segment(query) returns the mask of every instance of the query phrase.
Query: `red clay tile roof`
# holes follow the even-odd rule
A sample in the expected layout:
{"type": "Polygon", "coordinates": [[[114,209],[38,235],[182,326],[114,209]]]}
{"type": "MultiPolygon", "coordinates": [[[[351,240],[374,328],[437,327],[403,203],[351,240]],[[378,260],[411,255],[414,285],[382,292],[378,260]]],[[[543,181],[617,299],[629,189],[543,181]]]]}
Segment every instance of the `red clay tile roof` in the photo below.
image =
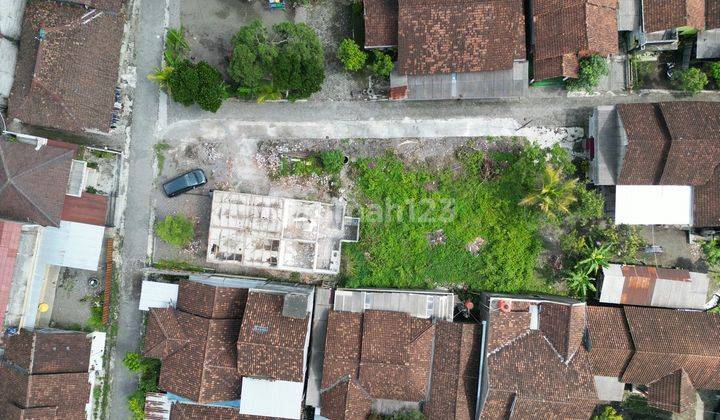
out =
{"type": "Polygon", "coordinates": [[[709,181],[704,185],[693,187],[693,227],[713,227],[720,226],[720,164],[715,170],[709,181]]]}
{"type": "Polygon", "coordinates": [[[364,0],[365,48],[397,46],[398,42],[398,0],[364,0]]]}
{"type": "Polygon", "coordinates": [[[6,353],[0,363],[0,418],[45,418],[44,415],[55,415],[59,419],[85,418],[85,406],[90,396],[90,389],[88,373],[89,365],[90,342],[85,333],[69,332],[32,332],[21,330],[20,334],[10,337],[7,342],[6,353]]]}
{"type": "Polygon", "coordinates": [[[372,404],[372,398],[355,379],[350,379],[346,377],[336,384],[321,393],[321,397],[322,416],[331,420],[360,419],[366,419],[371,412],[372,404]]]}
{"type": "Polygon", "coordinates": [[[0,329],[2,328],[9,298],[20,239],[22,225],[17,223],[0,220],[0,329]]]}
{"type": "Polygon", "coordinates": [[[161,360],[184,348],[190,341],[183,330],[178,320],[176,312],[174,308],[151,308],[148,315],[146,331],[144,342],[144,348],[143,352],[146,357],[156,358],[161,360]]]}
{"type": "Polygon", "coordinates": [[[303,318],[294,318],[283,316],[284,295],[251,291],[248,296],[242,324],[237,342],[237,368],[242,376],[266,377],[278,380],[284,380],[298,382],[304,382],[305,350],[306,339],[309,332],[309,313],[303,318]]]}
{"type": "Polygon", "coordinates": [[[617,307],[595,306],[588,306],[587,310],[588,326],[588,331],[592,345],[590,356],[594,375],[620,377],[631,358],[634,350],[632,339],[623,308],[617,307]]]}
{"type": "MultiPolygon", "coordinates": [[[[109,132],[119,69],[120,50],[124,29],[124,14],[105,13],[87,16],[88,11],[85,7],[62,2],[38,0],[30,0],[26,6],[13,87],[9,99],[8,110],[10,118],[16,118],[28,124],[59,129],[72,132],[81,132],[89,128],[109,132]],[[41,30],[44,30],[44,40],[39,40],[41,30]]],[[[117,1],[107,0],[102,3],[117,3],[117,1]]]]}
{"type": "Polygon", "coordinates": [[[474,419],[477,391],[482,332],[481,327],[475,324],[463,324],[441,321],[436,326],[436,333],[431,378],[431,389],[423,409],[427,418],[460,419],[474,419]]]}
{"type": "Polygon", "coordinates": [[[424,75],[441,73],[490,71],[511,69],[515,59],[525,59],[525,38],[523,4],[522,0],[399,0],[398,48],[399,54],[397,65],[399,73],[403,75],[424,75]],[[502,22],[502,29],[499,30],[498,22],[502,22]]]}
{"type": "MultiPolygon", "coordinates": [[[[579,304],[572,306],[563,303],[543,302],[538,304],[539,318],[539,330],[531,329],[530,317],[518,316],[515,312],[529,312],[532,302],[519,299],[512,301],[512,312],[507,313],[492,310],[488,325],[489,342],[487,360],[488,383],[487,388],[488,395],[481,411],[481,418],[507,418],[510,414],[509,407],[513,406],[513,418],[536,418],[537,413],[553,410],[550,417],[565,418],[589,418],[597,402],[588,352],[581,343],[585,324],[585,305],[579,304]],[[517,336],[511,337],[503,331],[508,325],[517,336]],[[551,408],[541,408],[551,401],[551,408]],[[527,321],[523,329],[520,324],[527,321]],[[493,339],[499,335],[503,339],[493,339]]],[[[491,299],[491,308],[498,303],[491,299]]]]}
{"type": "Polygon", "coordinates": [[[720,28],[720,0],[706,0],[706,29],[716,29],[720,28]]]}
{"type": "Polygon", "coordinates": [[[680,369],[648,385],[648,403],[653,406],[664,410],[677,413],[681,413],[694,406],[696,399],[695,395],[696,391],[692,384],[688,375],[684,370],[680,369]]]}
{"type": "Polygon", "coordinates": [[[650,185],[659,183],[664,167],[665,159],[670,148],[671,140],[660,109],[656,104],[621,104],[617,106],[618,113],[627,136],[628,144],[618,181],[619,185],[650,185]]]}
{"type": "Polygon", "coordinates": [[[705,29],[705,0],[643,0],[643,19],[645,32],[651,32],[660,31],[687,26],[702,30],[705,29]]]}
{"type": "Polygon", "coordinates": [[[189,280],[180,280],[179,287],[177,307],[179,310],[207,318],[220,319],[239,319],[243,317],[248,294],[248,290],[243,288],[221,287],[212,286],[189,280]]]}
{"type": "Polygon", "coordinates": [[[102,226],[106,225],[107,206],[108,200],[106,196],[82,192],[81,197],[75,197],[66,195],[62,212],[61,219],[65,221],[89,224],[93,225],[102,226]]]}
{"type": "Polygon", "coordinates": [[[540,80],[557,77],[577,77],[579,62],[578,58],[592,54],[607,56],[618,52],[617,18],[617,0],[539,0],[534,3],[533,19],[535,34],[535,45],[533,66],[535,79],[540,80]]]}
{"type": "Polygon", "coordinates": [[[184,403],[173,403],[171,407],[170,420],[266,420],[271,420],[271,418],[261,416],[241,415],[237,408],[216,406],[200,405],[184,403]]]}
{"type": "Polygon", "coordinates": [[[0,217],[25,222],[31,222],[46,226],[59,226],[70,172],[71,162],[77,149],[75,145],[51,141],[37,152],[31,145],[0,140],[0,217]]]}

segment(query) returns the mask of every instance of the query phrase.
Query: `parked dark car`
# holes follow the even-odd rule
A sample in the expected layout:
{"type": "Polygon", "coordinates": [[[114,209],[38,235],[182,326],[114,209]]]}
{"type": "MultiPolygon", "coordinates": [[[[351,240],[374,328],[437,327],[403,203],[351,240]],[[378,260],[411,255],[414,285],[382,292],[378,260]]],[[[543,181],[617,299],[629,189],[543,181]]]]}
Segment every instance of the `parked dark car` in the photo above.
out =
{"type": "Polygon", "coordinates": [[[196,169],[171,179],[163,184],[163,189],[167,197],[173,197],[187,192],[204,185],[207,181],[205,174],[201,169],[196,169]]]}

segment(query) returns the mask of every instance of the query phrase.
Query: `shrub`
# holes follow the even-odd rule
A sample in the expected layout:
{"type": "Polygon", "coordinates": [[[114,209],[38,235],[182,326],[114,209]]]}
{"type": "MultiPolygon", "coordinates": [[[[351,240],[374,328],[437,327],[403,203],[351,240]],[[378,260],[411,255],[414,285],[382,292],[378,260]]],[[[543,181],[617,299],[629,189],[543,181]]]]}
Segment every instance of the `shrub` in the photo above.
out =
{"type": "Polygon", "coordinates": [[[162,240],[172,245],[183,247],[189,244],[194,237],[194,227],[193,222],[183,215],[170,215],[156,225],[155,232],[162,240]]]}
{"type": "Polygon", "coordinates": [[[194,104],[200,87],[200,80],[197,71],[196,66],[188,60],[181,60],[167,78],[167,83],[168,89],[173,100],[187,106],[194,104]]]}
{"type": "Polygon", "coordinates": [[[354,40],[346,38],[341,43],[338,49],[337,56],[343,65],[345,70],[354,72],[363,69],[367,60],[367,53],[360,48],[354,40]]]}
{"type": "Polygon", "coordinates": [[[139,374],[138,388],[128,397],[128,406],[135,420],[139,420],[144,418],[145,395],[149,392],[157,392],[161,365],[159,359],[147,358],[133,352],[127,352],[124,358],[123,362],[130,371],[139,374]]]}
{"type": "Polygon", "coordinates": [[[551,164],[547,164],[544,170],[540,181],[536,189],[520,201],[520,205],[533,206],[538,208],[551,220],[556,220],[559,215],[569,213],[570,207],[577,199],[575,195],[577,184],[577,179],[565,179],[562,169],[556,169],[551,164]]]}
{"type": "Polygon", "coordinates": [[[324,173],[335,174],[339,173],[342,169],[344,165],[344,154],[339,150],[330,150],[321,152],[319,156],[322,163],[324,173]]]}
{"type": "Polygon", "coordinates": [[[123,362],[127,369],[135,373],[142,373],[144,367],[143,362],[144,357],[137,353],[133,352],[127,352],[124,358],[123,362]]]}
{"type": "Polygon", "coordinates": [[[683,70],[677,70],[672,74],[671,82],[674,87],[679,90],[694,94],[699,92],[707,85],[708,81],[707,76],[698,68],[693,67],[683,70]]]}
{"type": "Polygon", "coordinates": [[[188,43],[184,35],[184,29],[182,28],[169,28],[166,33],[164,59],[167,66],[174,67],[180,60],[184,60],[190,48],[188,43]]]}
{"type": "Polygon", "coordinates": [[[568,276],[564,279],[567,282],[568,288],[573,295],[579,298],[586,299],[590,291],[596,291],[596,288],[592,282],[592,279],[587,272],[580,267],[576,266],[574,270],[568,273],[568,276]]]}
{"type": "Polygon", "coordinates": [[[394,68],[394,64],[392,60],[391,56],[376,49],[373,53],[373,58],[372,62],[368,65],[369,69],[377,76],[386,77],[390,76],[394,68]]]}
{"type": "Polygon", "coordinates": [[[591,93],[599,84],[601,78],[609,73],[609,68],[606,60],[602,57],[598,55],[591,55],[580,60],[579,74],[577,79],[572,79],[568,81],[567,86],[569,90],[574,91],[584,90],[591,93]]]}
{"type": "Polygon", "coordinates": [[[575,193],[577,200],[572,209],[573,215],[581,222],[588,222],[603,218],[605,203],[604,196],[599,192],[595,190],[589,190],[582,185],[578,184],[575,193]]]}
{"type": "Polygon", "coordinates": [[[611,406],[604,406],[604,407],[600,413],[594,416],[593,415],[593,420],[621,420],[623,419],[622,415],[618,414],[616,410],[611,406]]]}
{"type": "Polygon", "coordinates": [[[701,247],[708,265],[713,266],[720,264],[720,245],[718,238],[714,238],[711,240],[702,242],[701,247]]]}
{"type": "Polygon", "coordinates": [[[716,61],[716,62],[709,63],[707,67],[709,75],[710,75],[715,82],[716,86],[716,87],[720,88],[720,61],[716,61]]]}
{"type": "Polygon", "coordinates": [[[203,110],[209,111],[214,113],[219,109],[223,102],[227,97],[227,91],[226,86],[219,71],[206,62],[202,61],[196,65],[196,69],[199,81],[198,91],[196,101],[203,110]]]}

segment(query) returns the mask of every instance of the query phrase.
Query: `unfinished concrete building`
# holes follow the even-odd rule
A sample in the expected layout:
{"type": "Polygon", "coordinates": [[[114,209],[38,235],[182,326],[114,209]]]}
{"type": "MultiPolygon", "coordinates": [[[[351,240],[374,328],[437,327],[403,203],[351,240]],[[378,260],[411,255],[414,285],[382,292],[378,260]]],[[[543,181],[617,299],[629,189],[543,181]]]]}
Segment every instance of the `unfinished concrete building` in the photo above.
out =
{"type": "Polygon", "coordinates": [[[341,205],[222,191],[214,191],[213,196],[207,256],[207,262],[236,264],[251,267],[324,274],[337,274],[340,268],[341,246],[343,242],[357,242],[359,235],[359,219],[345,216],[345,206],[341,205]]]}

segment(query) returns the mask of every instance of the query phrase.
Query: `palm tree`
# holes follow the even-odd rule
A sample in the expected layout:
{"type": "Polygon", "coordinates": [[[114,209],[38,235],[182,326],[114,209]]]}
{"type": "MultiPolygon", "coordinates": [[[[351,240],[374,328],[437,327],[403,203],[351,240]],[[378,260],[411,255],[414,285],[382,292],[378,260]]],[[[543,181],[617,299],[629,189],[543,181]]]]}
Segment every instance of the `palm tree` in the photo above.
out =
{"type": "Polygon", "coordinates": [[[568,213],[570,205],[574,203],[577,199],[574,193],[577,183],[577,179],[566,179],[564,178],[562,169],[556,169],[550,164],[545,165],[541,182],[537,191],[531,193],[519,202],[521,205],[530,206],[536,206],[550,219],[556,219],[558,215],[568,213]]]}
{"type": "Polygon", "coordinates": [[[588,257],[578,262],[575,268],[584,269],[588,275],[595,275],[602,268],[607,268],[609,265],[610,245],[603,246],[592,249],[588,257]]]}
{"type": "Polygon", "coordinates": [[[565,279],[571,292],[575,295],[582,298],[586,298],[589,291],[596,291],[596,288],[592,282],[591,278],[586,271],[578,270],[577,265],[575,270],[569,273],[569,275],[565,279]]]}

